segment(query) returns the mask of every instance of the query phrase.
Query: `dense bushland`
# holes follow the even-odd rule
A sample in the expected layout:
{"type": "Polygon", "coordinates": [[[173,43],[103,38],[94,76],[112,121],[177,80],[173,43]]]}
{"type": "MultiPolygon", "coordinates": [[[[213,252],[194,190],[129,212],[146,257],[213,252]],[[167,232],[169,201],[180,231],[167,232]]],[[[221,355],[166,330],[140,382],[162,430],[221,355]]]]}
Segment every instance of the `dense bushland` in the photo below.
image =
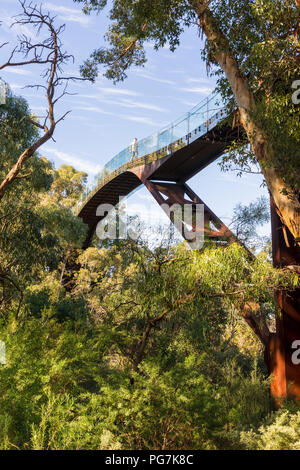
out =
{"type": "MultiPolygon", "coordinates": [[[[289,406],[276,413],[269,395],[269,382],[262,355],[263,348],[243,318],[243,307],[252,302],[260,307],[261,320],[271,328],[276,308],[273,297],[273,287],[292,288],[296,281],[293,276],[272,268],[267,248],[252,260],[244,248],[236,244],[218,247],[207,243],[201,252],[189,251],[185,244],[163,241],[153,248],[144,239],[137,242],[129,240],[98,244],[96,239],[92,247],[84,251],[80,248],[87,229],[70,211],[85,184],[86,175],[66,165],[56,171],[47,159],[36,156],[25,165],[21,176],[9,189],[0,205],[0,339],[6,343],[6,364],[0,365],[0,449],[186,449],[299,449],[299,410],[289,406]]],[[[34,130],[28,123],[20,130],[18,114],[30,113],[24,100],[10,95],[6,105],[0,108],[0,130],[1,174],[11,163],[15,154],[31,140],[34,130]]]]}

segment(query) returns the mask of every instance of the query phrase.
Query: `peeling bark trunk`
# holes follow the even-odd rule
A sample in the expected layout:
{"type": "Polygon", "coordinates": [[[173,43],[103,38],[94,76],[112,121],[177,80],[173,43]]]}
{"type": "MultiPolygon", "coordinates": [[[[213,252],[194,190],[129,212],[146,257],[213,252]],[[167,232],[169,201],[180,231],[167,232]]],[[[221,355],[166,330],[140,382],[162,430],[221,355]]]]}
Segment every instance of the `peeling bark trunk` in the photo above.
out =
{"type": "Polygon", "coordinates": [[[270,192],[272,195],[278,210],[279,210],[281,219],[288,228],[295,239],[297,244],[300,246],[300,203],[297,195],[291,191],[288,196],[282,193],[282,189],[286,186],[283,180],[274,167],[267,164],[271,161],[272,150],[261,130],[256,127],[250,119],[247,110],[240,108],[241,121],[246,131],[253,150],[260,165],[268,187],[270,192]]]}
{"type": "MultiPolygon", "coordinates": [[[[296,194],[291,190],[289,196],[282,194],[282,189],[286,186],[282,178],[271,163],[273,152],[270,144],[263,130],[258,127],[249,114],[255,110],[255,100],[247,81],[240,71],[239,66],[235,58],[231,53],[230,46],[227,39],[221,31],[217,29],[214,23],[213,15],[209,8],[207,0],[197,2],[195,8],[195,3],[191,0],[191,4],[196,10],[200,24],[208,40],[212,45],[215,51],[213,56],[224,72],[230,84],[238,105],[241,121],[266,181],[284,223],[289,229],[300,247],[300,203],[296,194]]],[[[297,6],[300,0],[296,0],[297,6]]]]}

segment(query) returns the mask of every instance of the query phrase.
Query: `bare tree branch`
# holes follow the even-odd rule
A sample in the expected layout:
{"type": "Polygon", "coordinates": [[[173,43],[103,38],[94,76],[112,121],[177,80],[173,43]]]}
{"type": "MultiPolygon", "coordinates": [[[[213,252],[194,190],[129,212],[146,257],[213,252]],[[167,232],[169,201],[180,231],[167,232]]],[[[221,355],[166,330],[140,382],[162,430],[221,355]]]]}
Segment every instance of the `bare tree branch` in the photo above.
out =
{"type": "Polygon", "coordinates": [[[9,44],[9,42],[5,42],[0,45],[0,50],[3,46],[4,47],[9,44]]]}
{"type": "MultiPolygon", "coordinates": [[[[22,13],[16,16],[12,26],[16,25],[21,26],[29,25],[33,29],[36,39],[42,31],[47,30],[48,32],[47,39],[34,41],[29,37],[23,34],[18,37],[18,44],[12,51],[8,59],[4,64],[0,65],[0,70],[10,67],[29,65],[47,65],[46,69],[42,72],[41,77],[45,80],[46,84],[38,84],[30,85],[27,87],[44,90],[47,102],[47,114],[43,124],[41,124],[30,117],[26,117],[31,124],[44,131],[44,134],[39,137],[35,143],[23,151],[23,152],[0,184],[0,201],[5,193],[20,172],[24,164],[44,143],[53,138],[53,135],[56,127],[70,112],[69,110],[57,119],[55,115],[55,106],[58,101],[68,94],[67,90],[69,82],[73,82],[79,80],[88,80],[81,77],[67,76],[63,73],[65,65],[70,62],[74,62],[74,57],[63,50],[60,36],[65,29],[65,25],[55,26],[55,17],[52,17],[49,12],[44,12],[42,7],[26,0],[18,0],[22,9],[22,13]]],[[[9,43],[3,43],[0,47],[1,48],[9,43]]]]}

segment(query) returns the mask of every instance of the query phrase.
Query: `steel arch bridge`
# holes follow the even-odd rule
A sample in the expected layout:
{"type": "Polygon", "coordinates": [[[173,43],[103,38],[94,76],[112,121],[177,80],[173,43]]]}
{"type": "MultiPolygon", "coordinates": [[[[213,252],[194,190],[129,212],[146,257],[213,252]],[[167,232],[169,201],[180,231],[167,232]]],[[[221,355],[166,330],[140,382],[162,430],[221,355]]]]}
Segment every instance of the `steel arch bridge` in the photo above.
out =
{"type": "Polygon", "coordinates": [[[222,155],[230,142],[237,137],[238,130],[230,128],[226,122],[228,115],[226,108],[221,106],[220,99],[216,94],[212,94],[189,112],[178,119],[162,130],[136,143],[136,151],[134,157],[129,147],[121,152],[106,164],[104,168],[95,179],[95,184],[86,190],[74,209],[75,214],[80,217],[89,228],[87,237],[84,244],[84,249],[89,246],[95,232],[97,225],[105,216],[96,216],[97,207],[102,204],[117,205],[120,196],[126,196],[142,185],[147,188],[159,205],[165,204],[170,208],[175,204],[190,204],[194,209],[196,204],[204,204],[204,231],[206,236],[217,241],[223,241],[235,237],[228,228],[187,184],[188,180],[222,155]]]}
{"type": "MultiPolygon", "coordinates": [[[[97,176],[93,187],[88,188],[74,208],[74,213],[88,225],[88,233],[83,248],[87,248],[90,244],[99,221],[105,217],[96,215],[98,206],[102,204],[117,205],[120,196],[127,196],[141,185],[145,186],[160,205],[189,204],[194,208],[200,203],[204,205],[204,232],[208,238],[218,241],[227,241],[236,238],[226,226],[188,185],[187,181],[222,155],[230,142],[237,138],[239,129],[228,124],[230,111],[222,105],[220,98],[216,95],[212,94],[189,112],[159,132],[138,142],[133,156],[129,148],[125,149],[106,164],[103,171],[97,176]]],[[[293,345],[300,341],[300,290],[292,292],[281,292],[276,296],[283,315],[277,317],[276,333],[271,333],[266,348],[266,362],[273,377],[271,391],[277,399],[295,395],[300,401],[300,365],[292,362],[293,345]]],[[[283,226],[271,197],[271,208],[273,259],[275,267],[283,267],[291,265],[300,265],[300,249],[286,227],[283,226]]]]}

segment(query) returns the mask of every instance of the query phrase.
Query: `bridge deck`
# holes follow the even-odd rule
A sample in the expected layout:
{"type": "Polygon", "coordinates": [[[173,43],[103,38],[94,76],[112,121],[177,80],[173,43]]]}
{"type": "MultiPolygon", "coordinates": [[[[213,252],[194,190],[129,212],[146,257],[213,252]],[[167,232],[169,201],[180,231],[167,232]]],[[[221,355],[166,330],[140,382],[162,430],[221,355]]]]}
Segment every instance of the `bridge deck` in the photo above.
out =
{"type": "Polygon", "coordinates": [[[170,146],[171,153],[167,153],[169,149],[162,149],[162,151],[154,153],[125,164],[113,172],[90,193],[81,207],[80,205],[77,215],[81,217],[85,223],[90,226],[95,224],[99,217],[96,217],[96,209],[101,204],[110,204],[115,206],[119,201],[119,196],[126,196],[143,184],[143,179],[147,178],[151,180],[168,181],[181,183],[186,181],[203,169],[222,155],[227,146],[236,136],[236,131],[229,128],[225,125],[218,124],[218,126],[210,130],[205,134],[195,139],[191,142],[187,139],[181,142],[179,140],[176,145],[170,146]]]}

